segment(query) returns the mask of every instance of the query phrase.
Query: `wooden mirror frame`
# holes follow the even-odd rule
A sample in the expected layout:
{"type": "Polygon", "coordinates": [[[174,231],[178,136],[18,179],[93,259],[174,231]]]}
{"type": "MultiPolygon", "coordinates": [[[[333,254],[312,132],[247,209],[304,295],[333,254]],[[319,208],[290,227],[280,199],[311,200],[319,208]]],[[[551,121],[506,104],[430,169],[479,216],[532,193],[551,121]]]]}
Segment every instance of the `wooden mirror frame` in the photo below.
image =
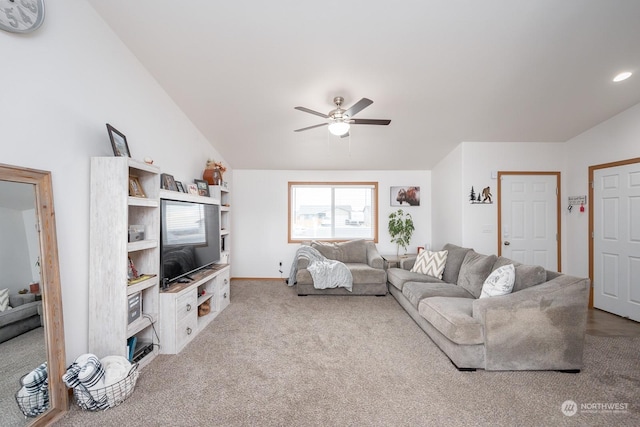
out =
{"type": "Polygon", "coordinates": [[[45,171],[0,164],[0,180],[21,183],[33,184],[35,188],[36,208],[36,218],[39,225],[39,235],[41,270],[41,280],[40,285],[42,294],[45,342],[47,351],[49,395],[50,408],[45,412],[33,420],[29,426],[40,426],[47,425],[59,418],[68,410],[68,396],[66,388],[62,380],[62,376],[66,371],[66,363],[63,316],[59,269],[54,205],[51,175],[50,171],[45,171]]]}

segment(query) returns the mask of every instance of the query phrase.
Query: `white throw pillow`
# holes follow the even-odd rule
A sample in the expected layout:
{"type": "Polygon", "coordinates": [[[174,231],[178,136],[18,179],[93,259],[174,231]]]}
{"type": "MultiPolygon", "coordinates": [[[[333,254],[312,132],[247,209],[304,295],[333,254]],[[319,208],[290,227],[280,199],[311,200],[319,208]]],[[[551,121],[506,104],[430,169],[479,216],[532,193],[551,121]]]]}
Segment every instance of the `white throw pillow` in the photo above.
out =
{"type": "Polygon", "coordinates": [[[4,312],[8,307],[9,309],[9,290],[8,288],[6,289],[1,289],[0,292],[0,312],[4,312]]]}
{"type": "Polygon", "coordinates": [[[508,294],[512,291],[515,281],[515,269],[513,264],[508,264],[495,270],[488,276],[483,285],[481,294],[478,298],[483,298],[508,294]]]}
{"type": "Polygon", "coordinates": [[[414,264],[410,271],[419,273],[442,279],[443,272],[445,267],[448,251],[446,250],[435,252],[424,250],[422,250],[418,255],[414,264]]]}

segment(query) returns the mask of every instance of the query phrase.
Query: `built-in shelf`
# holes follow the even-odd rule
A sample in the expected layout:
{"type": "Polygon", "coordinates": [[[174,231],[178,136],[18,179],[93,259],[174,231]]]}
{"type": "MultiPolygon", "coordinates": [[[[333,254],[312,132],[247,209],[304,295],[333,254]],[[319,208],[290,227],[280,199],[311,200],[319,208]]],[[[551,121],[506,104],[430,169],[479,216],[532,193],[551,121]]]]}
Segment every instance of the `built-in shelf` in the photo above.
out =
{"type": "Polygon", "coordinates": [[[159,317],[159,298],[160,172],[159,168],[127,157],[92,157],[91,162],[89,296],[89,335],[88,350],[100,358],[113,355],[128,357],[127,344],[134,335],[139,343],[153,343],[153,350],[138,363],[141,367],[150,362],[158,354],[157,325],[159,317]],[[129,259],[140,274],[147,274],[151,277],[129,286],[129,259]],[[129,228],[134,225],[143,227],[145,240],[129,242],[129,228]],[[136,178],[146,197],[133,197],[129,195],[131,177],[136,178]],[[129,317],[137,319],[129,324],[129,317]]]}
{"type": "Polygon", "coordinates": [[[131,285],[127,285],[127,295],[131,295],[137,292],[139,292],[151,287],[158,285],[158,276],[154,276],[141,282],[131,285]]]}
{"type": "Polygon", "coordinates": [[[149,207],[158,207],[159,205],[159,201],[155,199],[144,198],[129,196],[128,199],[128,205],[130,206],[149,207]]]}
{"type": "Polygon", "coordinates": [[[147,240],[138,241],[134,242],[130,242],[127,244],[127,248],[128,252],[133,252],[142,250],[155,248],[158,247],[158,240],[153,239],[149,239],[147,240]]]}

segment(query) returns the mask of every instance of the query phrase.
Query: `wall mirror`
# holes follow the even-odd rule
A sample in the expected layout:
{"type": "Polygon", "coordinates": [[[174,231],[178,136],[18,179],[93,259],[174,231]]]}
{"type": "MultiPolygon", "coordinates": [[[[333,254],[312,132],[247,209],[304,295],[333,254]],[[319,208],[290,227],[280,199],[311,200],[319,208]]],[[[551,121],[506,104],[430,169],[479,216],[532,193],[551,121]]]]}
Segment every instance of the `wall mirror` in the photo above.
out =
{"type": "Polygon", "coordinates": [[[66,369],[64,334],[54,207],[50,172],[0,164],[0,292],[0,390],[0,416],[2,426],[36,426],[47,425],[64,414],[68,408],[68,396],[66,388],[61,378],[66,369]],[[46,373],[47,383],[42,382],[43,369],[46,373]],[[29,389],[22,386],[29,383],[29,389]]]}

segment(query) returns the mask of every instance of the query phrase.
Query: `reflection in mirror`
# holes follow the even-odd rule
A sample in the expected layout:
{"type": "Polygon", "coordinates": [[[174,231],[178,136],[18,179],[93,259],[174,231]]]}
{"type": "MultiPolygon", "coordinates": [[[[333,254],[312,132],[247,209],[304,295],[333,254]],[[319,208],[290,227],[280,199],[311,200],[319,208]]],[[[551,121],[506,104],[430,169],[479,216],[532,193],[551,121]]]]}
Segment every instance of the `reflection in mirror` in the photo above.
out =
{"type": "Polygon", "coordinates": [[[60,416],[67,408],[67,394],[60,380],[65,364],[61,305],[54,216],[50,174],[46,172],[0,165],[0,272],[0,368],[0,419],[3,426],[43,425],[60,416]]]}

